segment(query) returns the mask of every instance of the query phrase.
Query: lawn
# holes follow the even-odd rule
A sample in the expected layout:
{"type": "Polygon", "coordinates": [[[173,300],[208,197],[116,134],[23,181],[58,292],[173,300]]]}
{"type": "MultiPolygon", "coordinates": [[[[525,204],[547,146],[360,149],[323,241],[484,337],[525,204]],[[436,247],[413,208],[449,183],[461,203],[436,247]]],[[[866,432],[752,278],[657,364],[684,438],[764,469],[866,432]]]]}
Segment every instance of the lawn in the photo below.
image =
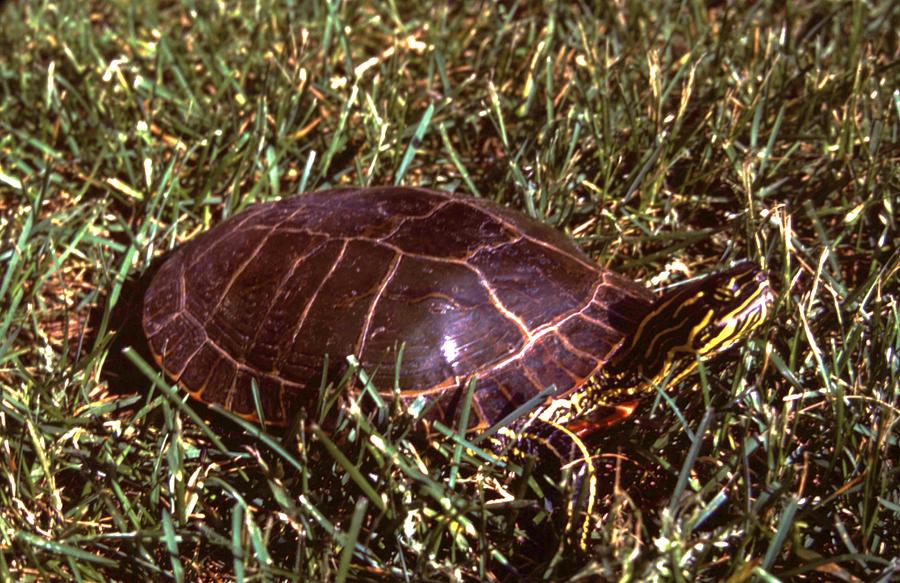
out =
{"type": "Polygon", "coordinates": [[[714,2],[532,2],[423,4],[403,1],[105,2],[20,0],[0,7],[0,580],[198,580],[373,581],[580,580],[659,581],[894,580],[900,572],[900,313],[898,205],[900,201],[900,4],[888,1],[714,2]],[[646,401],[637,413],[591,442],[603,482],[586,552],[566,544],[536,489],[542,471],[475,450],[451,428],[428,441],[410,415],[389,402],[365,415],[342,398],[344,388],[365,382],[365,370],[331,380],[315,411],[288,430],[264,430],[186,399],[140,358],[139,337],[126,333],[139,282],[156,257],[252,204],[333,186],[400,184],[464,192],[510,205],[571,235],[596,262],[657,290],[747,259],[765,266],[776,297],[770,319],[738,348],[646,401]]]}

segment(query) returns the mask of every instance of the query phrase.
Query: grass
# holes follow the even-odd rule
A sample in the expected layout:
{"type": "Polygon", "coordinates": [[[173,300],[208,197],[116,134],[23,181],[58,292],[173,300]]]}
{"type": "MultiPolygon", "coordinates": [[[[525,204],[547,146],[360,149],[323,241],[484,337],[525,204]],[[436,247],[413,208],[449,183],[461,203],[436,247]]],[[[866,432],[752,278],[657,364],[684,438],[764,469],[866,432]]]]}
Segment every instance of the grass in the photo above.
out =
{"type": "Polygon", "coordinates": [[[900,569],[900,493],[898,441],[900,306],[897,206],[900,189],[897,3],[811,0],[792,5],[671,2],[457,4],[454,8],[399,2],[84,3],[65,0],[6,2],[0,63],[0,580],[498,580],[507,577],[639,580],[890,580],[900,569]],[[100,375],[112,352],[113,305],[125,305],[126,278],[142,272],[153,258],[252,203],[334,185],[394,183],[464,191],[504,202],[570,233],[600,263],[657,288],[746,257],[766,265],[778,296],[773,318],[742,350],[711,364],[593,444],[608,478],[588,553],[557,547],[532,488],[510,468],[461,446],[453,431],[423,443],[414,424],[388,401],[371,420],[334,399],[341,387],[323,392],[322,409],[283,433],[268,432],[183,400],[151,371],[124,391],[113,391],[100,375]],[[549,543],[538,552],[525,524],[542,520],[549,543]],[[338,419],[334,432],[319,429],[323,419],[338,419]]]}

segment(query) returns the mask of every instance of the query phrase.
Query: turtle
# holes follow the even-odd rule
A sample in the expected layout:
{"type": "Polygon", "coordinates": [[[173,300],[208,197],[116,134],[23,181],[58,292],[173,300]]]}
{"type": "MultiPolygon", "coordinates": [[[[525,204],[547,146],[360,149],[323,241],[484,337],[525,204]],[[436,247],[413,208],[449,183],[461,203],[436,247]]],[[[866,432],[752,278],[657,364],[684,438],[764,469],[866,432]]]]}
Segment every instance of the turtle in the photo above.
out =
{"type": "MultiPolygon", "coordinates": [[[[142,324],[152,356],[168,377],[200,402],[218,404],[240,417],[283,426],[316,402],[323,378],[341,378],[353,354],[374,385],[390,397],[397,381],[401,401],[424,403],[425,423],[457,424],[464,402],[469,413],[466,431],[482,431],[502,421],[539,395],[540,407],[497,433],[497,443],[525,451],[534,443],[565,458],[591,458],[584,439],[594,431],[630,414],[642,397],[666,381],[670,387],[694,370],[698,363],[745,339],[767,316],[772,297],[765,272],[747,261],[661,294],[598,265],[567,235],[518,211],[486,199],[419,188],[390,186],[325,190],[252,205],[174,250],[153,278],[143,299],[142,324]]],[[[596,480],[587,466],[587,482],[596,480]]]]}

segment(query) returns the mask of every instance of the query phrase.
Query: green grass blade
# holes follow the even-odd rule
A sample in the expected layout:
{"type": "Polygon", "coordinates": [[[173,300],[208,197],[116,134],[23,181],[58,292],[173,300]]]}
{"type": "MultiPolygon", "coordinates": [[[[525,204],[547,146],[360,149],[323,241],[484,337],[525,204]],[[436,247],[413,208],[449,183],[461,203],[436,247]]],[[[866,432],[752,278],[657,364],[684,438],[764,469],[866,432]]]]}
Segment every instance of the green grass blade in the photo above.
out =
{"type": "Polygon", "coordinates": [[[23,531],[20,531],[15,534],[15,538],[38,549],[54,554],[66,557],[71,557],[75,559],[97,564],[108,567],[115,568],[119,566],[117,561],[102,556],[96,555],[75,547],[62,543],[45,539],[34,534],[23,531]]]}
{"type": "Polygon", "coordinates": [[[330,439],[320,427],[314,426],[312,429],[315,436],[323,445],[328,452],[350,477],[353,482],[359,487],[370,501],[382,512],[389,512],[384,502],[372,486],[357,468],[330,439]]]}
{"type": "Polygon", "coordinates": [[[228,449],[215,433],[211,431],[207,425],[194,410],[185,403],[184,396],[178,393],[173,389],[163,380],[162,375],[147,364],[136,351],[130,347],[126,347],[122,353],[149,379],[153,382],[155,387],[161,391],[169,400],[175,406],[195,422],[199,428],[203,431],[213,444],[223,453],[229,453],[228,449]]]}
{"type": "Polygon", "coordinates": [[[354,548],[357,546],[361,528],[368,504],[368,498],[361,498],[357,501],[351,521],[350,528],[344,536],[344,546],[341,552],[339,566],[335,578],[336,583],[342,583],[346,581],[353,555],[354,548]]]}
{"type": "Polygon", "coordinates": [[[398,185],[402,184],[403,180],[416,153],[430,125],[435,109],[434,103],[430,103],[423,114],[416,128],[395,175],[394,184],[398,185]]]}

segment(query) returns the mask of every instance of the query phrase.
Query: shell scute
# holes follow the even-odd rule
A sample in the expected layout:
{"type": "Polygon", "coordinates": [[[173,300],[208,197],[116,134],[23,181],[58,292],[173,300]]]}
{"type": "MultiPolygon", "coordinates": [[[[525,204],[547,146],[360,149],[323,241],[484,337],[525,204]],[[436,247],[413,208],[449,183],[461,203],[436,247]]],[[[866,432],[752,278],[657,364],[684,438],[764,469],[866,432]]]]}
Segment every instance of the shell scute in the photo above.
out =
{"type": "MultiPolygon", "coordinates": [[[[227,295],[222,293],[228,289],[230,280],[238,276],[244,263],[251,261],[258,247],[263,244],[266,238],[266,231],[241,229],[229,232],[223,236],[213,238],[207,237],[186,249],[171,259],[180,260],[186,281],[190,281],[189,289],[185,290],[185,307],[202,322],[206,322],[218,309],[220,304],[227,295]]],[[[155,280],[160,279],[158,274],[155,280]]]]}
{"type": "Polygon", "coordinates": [[[200,388],[202,400],[211,403],[218,403],[230,408],[233,395],[233,387],[237,370],[236,363],[230,358],[220,353],[208,377],[200,388]]]}
{"type": "Polygon", "coordinates": [[[552,356],[553,361],[555,365],[562,368],[570,374],[582,379],[587,378],[598,368],[603,360],[592,353],[588,353],[579,351],[569,344],[568,347],[558,334],[548,335],[542,347],[552,356]]]}
{"type": "Polygon", "coordinates": [[[427,216],[404,219],[395,232],[385,238],[385,242],[398,246],[408,253],[440,258],[463,260],[479,249],[488,248],[510,242],[517,238],[517,234],[498,220],[473,212],[471,207],[461,202],[453,201],[444,204],[427,216]]]}
{"type": "Polygon", "coordinates": [[[146,293],[143,306],[145,331],[148,336],[153,336],[177,313],[183,309],[184,297],[183,281],[179,262],[167,261],[160,267],[153,284],[146,293]]]}
{"type": "Polygon", "coordinates": [[[479,404],[486,418],[493,422],[497,421],[510,413],[546,387],[535,385],[532,379],[519,361],[489,374],[480,379],[477,386],[479,404]]]}
{"type": "Polygon", "coordinates": [[[239,415],[247,417],[255,416],[256,408],[252,387],[252,379],[256,379],[258,393],[260,404],[265,419],[279,419],[284,417],[285,413],[281,396],[284,389],[279,382],[267,376],[255,376],[245,369],[238,369],[233,390],[233,397],[230,404],[232,410],[239,415]]]}
{"type": "Polygon", "coordinates": [[[392,384],[396,358],[395,348],[400,341],[405,342],[401,378],[402,386],[428,388],[454,376],[464,376],[485,362],[491,362],[509,355],[523,344],[524,338],[518,328],[491,305],[489,296],[475,272],[463,265],[403,256],[391,281],[386,287],[372,318],[370,332],[361,355],[361,362],[376,374],[376,383],[383,380],[392,384]],[[474,334],[473,325],[477,325],[479,334],[474,334]]]}
{"type": "Polygon", "coordinates": [[[509,245],[484,249],[472,256],[469,262],[482,274],[487,283],[494,291],[499,301],[511,312],[520,318],[530,330],[583,306],[597,278],[597,273],[587,269],[568,256],[527,240],[523,240],[509,245]]]}
{"type": "MultiPolygon", "coordinates": [[[[271,303],[266,306],[267,310],[263,317],[254,321],[256,327],[252,343],[246,351],[245,359],[249,365],[257,370],[273,372],[278,370],[279,361],[286,359],[285,347],[292,345],[305,323],[305,319],[311,307],[311,300],[334,265],[341,253],[343,242],[339,240],[326,241],[317,237],[316,243],[303,254],[294,258],[290,265],[281,268],[287,272],[284,281],[277,285],[278,291],[271,303]]],[[[291,359],[300,361],[304,358],[303,354],[292,354],[291,359]]],[[[280,271],[273,266],[273,272],[280,271]]]]}
{"type": "Polygon", "coordinates": [[[184,386],[193,391],[199,391],[211,374],[211,372],[222,356],[218,353],[209,342],[205,342],[187,361],[181,371],[171,370],[171,374],[175,378],[184,386]]]}
{"type": "Polygon", "coordinates": [[[183,313],[178,313],[159,331],[159,335],[169,339],[162,347],[161,354],[167,368],[175,376],[180,375],[190,359],[206,341],[206,331],[193,322],[183,313]]]}
{"type": "Polygon", "coordinates": [[[350,240],[337,260],[332,270],[324,279],[314,298],[308,301],[305,317],[294,331],[295,335],[291,343],[286,344],[286,361],[294,363],[296,359],[292,355],[301,355],[304,365],[311,358],[320,364],[327,354],[332,367],[343,367],[344,357],[357,351],[361,336],[366,326],[370,306],[378,297],[381,284],[388,275],[394,252],[368,241],[350,240]]]}

